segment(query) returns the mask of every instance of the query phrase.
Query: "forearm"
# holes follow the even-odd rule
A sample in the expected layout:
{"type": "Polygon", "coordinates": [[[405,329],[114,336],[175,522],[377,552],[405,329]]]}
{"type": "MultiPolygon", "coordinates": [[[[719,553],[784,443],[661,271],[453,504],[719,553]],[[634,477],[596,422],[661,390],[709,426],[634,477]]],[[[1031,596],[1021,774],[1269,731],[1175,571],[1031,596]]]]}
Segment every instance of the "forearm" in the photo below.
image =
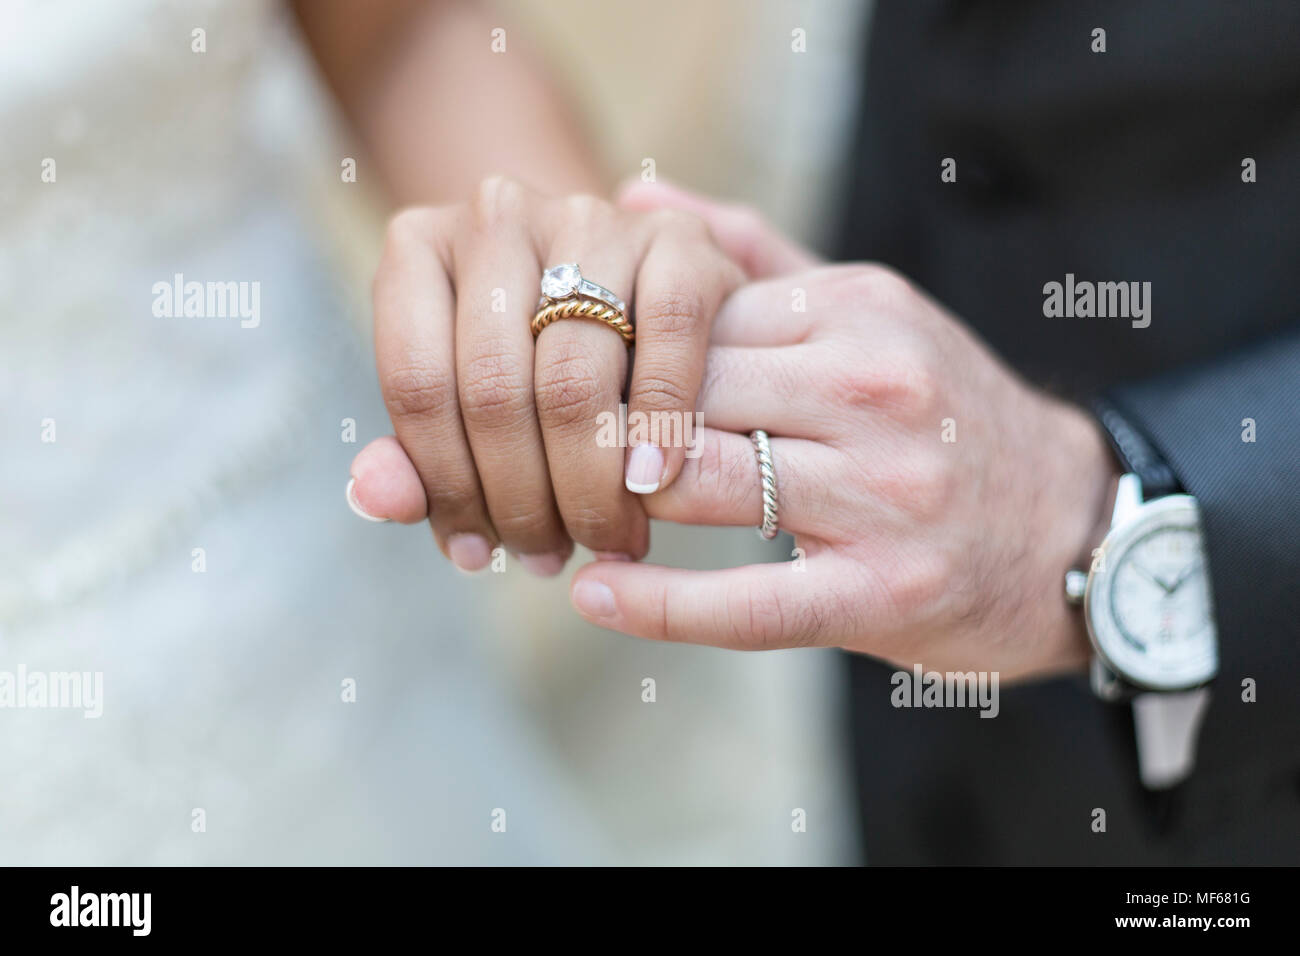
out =
{"type": "Polygon", "coordinates": [[[396,204],[449,202],[464,198],[485,175],[506,174],[547,193],[602,192],[606,184],[587,139],[554,83],[529,51],[520,30],[512,30],[487,6],[465,0],[387,0],[360,6],[342,0],[293,0],[292,6],[325,77],[396,204]],[[506,26],[506,52],[492,51],[492,29],[506,26]]]}

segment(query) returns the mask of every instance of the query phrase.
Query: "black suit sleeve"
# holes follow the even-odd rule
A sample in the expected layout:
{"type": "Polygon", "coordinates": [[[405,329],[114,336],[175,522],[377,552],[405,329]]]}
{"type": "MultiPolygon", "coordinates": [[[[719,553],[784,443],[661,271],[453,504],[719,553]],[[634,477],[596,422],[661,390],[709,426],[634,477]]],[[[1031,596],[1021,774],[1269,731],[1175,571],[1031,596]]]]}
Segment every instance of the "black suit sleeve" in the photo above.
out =
{"type": "Polygon", "coordinates": [[[1239,787],[1247,779],[1267,791],[1300,788],[1300,334],[1298,330],[1207,365],[1181,370],[1154,380],[1111,388],[1108,397],[1163,455],[1184,488],[1199,500],[1220,645],[1220,669],[1201,735],[1195,786],[1228,795],[1231,780],[1239,787]],[[1250,678],[1256,683],[1257,702],[1243,701],[1243,682],[1250,678]]]}

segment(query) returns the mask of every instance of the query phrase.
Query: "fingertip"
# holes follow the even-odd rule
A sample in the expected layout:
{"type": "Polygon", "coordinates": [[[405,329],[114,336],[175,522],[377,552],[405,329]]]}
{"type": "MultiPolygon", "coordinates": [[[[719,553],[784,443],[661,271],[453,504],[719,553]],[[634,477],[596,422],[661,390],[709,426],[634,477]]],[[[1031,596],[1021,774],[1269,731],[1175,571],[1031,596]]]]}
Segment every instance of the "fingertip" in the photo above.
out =
{"type": "Polygon", "coordinates": [[[357,454],[352,463],[347,491],[348,503],[359,516],[374,521],[392,520],[403,523],[416,523],[427,518],[427,504],[423,486],[413,465],[394,436],[385,436],[370,443],[357,454]]]}
{"type": "Polygon", "coordinates": [[[356,496],[356,478],[350,478],[345,488],[345,500],[352,512],[362,519],[372,522],[381,523],[389,521],[390,519],[370,513],[365,507],[361,505],[356,496]]]}
{"type": "Polygon", "coordinates": [[[589,572],[590,568],[598,566],[599,562],[595,565],[589,565],[575,574],[570,591],[571,602],[576,611],[586,619],[603,626],[611,626],[618,619],[618,605],[614,591],[599,574],[589,572]]]}
{"type": "Polygon", "coordinates": [[[675,572],[662,566],[635,562],[597,561],[581,567],[575,574],[570,586],[570,596],[573,607],[588,622],[626,635],[655,640],[666,638],[665,609],[666,589],[675,572]]]}
{"type": "Polygon", "coordinates": [[[567,562],[569,554],[562,552],[552,552],[540,554],[520,554],[518,559],[525,570],[537,578],[552,578],[558,576],[563,570],[567,562]]]}
{"type": "Polygon", "coordinates": [[[642,495],[655,493],[663,486],[666,469],[666,460],[663,452],[659,447],[645,443],[634,445],[629,451],[625,466],[625,487],[632,493],[642,495]]]}

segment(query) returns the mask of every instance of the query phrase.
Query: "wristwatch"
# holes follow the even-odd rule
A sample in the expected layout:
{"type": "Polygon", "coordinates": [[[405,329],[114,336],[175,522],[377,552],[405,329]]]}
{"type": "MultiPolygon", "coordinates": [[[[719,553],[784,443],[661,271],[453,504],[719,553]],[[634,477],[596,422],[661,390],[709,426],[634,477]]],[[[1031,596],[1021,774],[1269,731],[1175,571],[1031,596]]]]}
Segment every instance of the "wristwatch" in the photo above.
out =
{"type": "Polygon", "coordinates": [[[1093,690],[1102,700],[1132,705],[1141,780],[1148,789],[1167,789],[1183,781],[1194,767],[1196,738],[1209,698],[1208,684],[1218,671],[1218,649],[1209,576],[1204,550],[1198,504],[1194,496],[1183,493],[1173,472],[1141,434],[1104,398],[1092,406],[1126,472],[1119,481],[1110,527],[1088,570],[1070,570],[1065,580],[1066,600],[1082,606],[1092,650],[1091,681],[1093,690]]]}

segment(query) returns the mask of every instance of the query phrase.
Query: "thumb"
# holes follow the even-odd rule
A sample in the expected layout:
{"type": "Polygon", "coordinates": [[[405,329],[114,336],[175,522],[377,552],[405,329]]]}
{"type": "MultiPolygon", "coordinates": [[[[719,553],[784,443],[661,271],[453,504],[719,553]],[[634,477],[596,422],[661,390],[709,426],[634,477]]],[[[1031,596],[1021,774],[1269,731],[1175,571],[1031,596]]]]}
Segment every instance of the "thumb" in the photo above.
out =
{"type": "Polygon", "coordinates": [[[617,192],[616,203],[623,208],[640,211],[649,211],[663,208],[681,210],[697,216],[706,222],[719,246],[752,279],[769,278],[803,270],[819,263],[819,258],[776,231],[753,207],[719,201],[668,183],[649,183],[634,179],[623,184],[617,192]]]}
{"type": "Polygon", "coordinates": [[[395,436],[385,436],[370,443],[356,455],[350,469],[350,479],[346,487],[346,499],[349,506],[358,516],[374,522],[395,521],[408,524],[423,521],[428,515],[425,491],[414,466],[395,436]]]}

